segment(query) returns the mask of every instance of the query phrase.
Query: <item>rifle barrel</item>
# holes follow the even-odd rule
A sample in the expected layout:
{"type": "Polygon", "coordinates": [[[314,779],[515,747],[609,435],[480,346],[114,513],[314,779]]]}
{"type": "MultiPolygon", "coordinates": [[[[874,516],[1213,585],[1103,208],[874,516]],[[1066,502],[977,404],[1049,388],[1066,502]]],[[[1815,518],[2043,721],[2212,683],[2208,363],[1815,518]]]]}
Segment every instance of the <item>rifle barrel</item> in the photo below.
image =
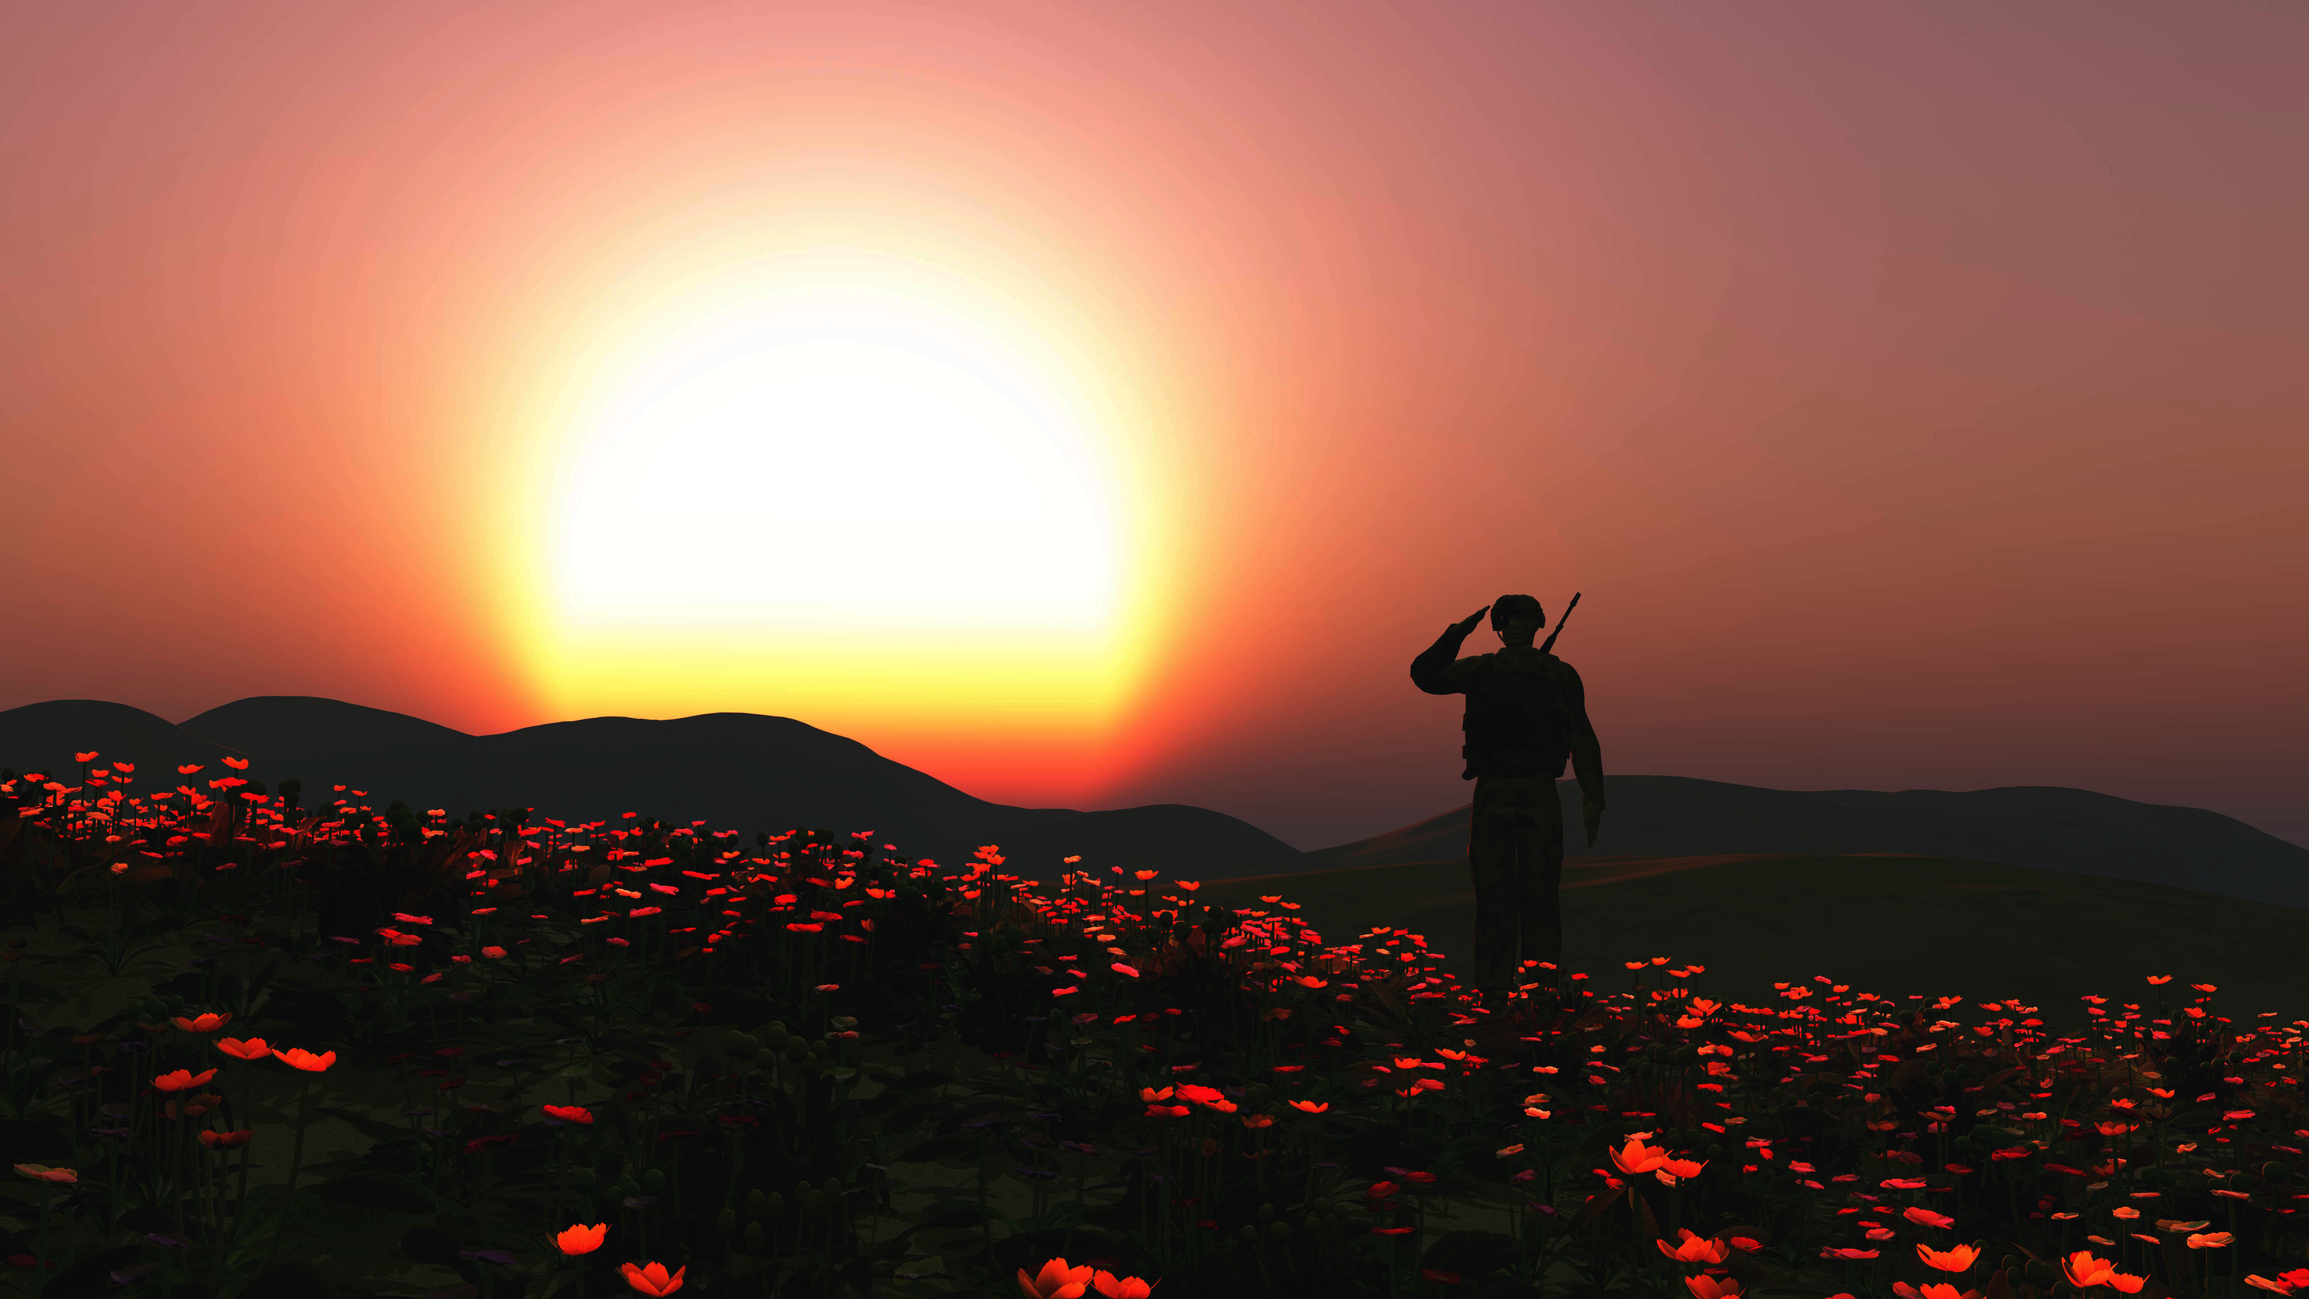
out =
{"type": "Polygon", "coordinates": [[[1559,618],[1555,629],[1541,646],[1541,653],[1551,652],[1552,647],[1580,598],[1580,593],[1576,593],[1559,618]]]}

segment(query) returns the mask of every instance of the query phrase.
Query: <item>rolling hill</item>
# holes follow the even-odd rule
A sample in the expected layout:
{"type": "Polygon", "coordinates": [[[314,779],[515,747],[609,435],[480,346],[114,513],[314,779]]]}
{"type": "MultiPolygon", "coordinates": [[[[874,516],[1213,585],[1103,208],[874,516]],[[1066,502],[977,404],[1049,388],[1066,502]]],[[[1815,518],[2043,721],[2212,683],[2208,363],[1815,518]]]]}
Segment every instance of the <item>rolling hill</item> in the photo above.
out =
{"type": "MultiPolygon", "coordinates": [[[[2178,976],[2168,991],[2196,981],[2216,985],[2215,1011],[2247,1026],[2262,1011],[2277,1011],[2279,1023],[2309,1014],[2309,967],[2298,958],[2309,912],[2134,881],[1944,857],[1897,854],[1817,855],[1727,854],[1676,858],[1576,859],[1567,864],[1561,894],[1565,971],[1587,971],[1597,992],[1627,991],[1631,978],[1623,963],[1661,957],[1706,967],[1691,983],[1699,995],[1758,1004],[1772,1000],[1774,982],[1811,983],[1817,975],[1888,997],[2023,998],[2055,1026],[2074,1027],[2084,1020],[2078,998],[2090,993],[2152,1006],[2163,995],[2144,981],[2151,974],[2178,976]]],[[[1471,981],[1474,896],[1463,859],[1320,870],[1207,883],[1195,896],[1227,906],[1272,909],[1263,896],[1293,902],[1328,944],[1344,944],[1380,924],[1422,934],[1455,976],[1471,981]]],[[[2196,994],[2171,992],[2175,1006],[2196,994]]]]}
{"type": "MultiPolygon", "coordinates": [[[[217,764],[224,755],[250,758],[252,780],[303,779],[307,806],[327,804],[330,784],[369,791],[363,801],[379,809],[394,798],[461,816],[468,810],[524,807],[565,822],[613,820],[628,810],[674,822],[778,833],[800,824],[841,833],[867,831],[911,856],[959,863],[981,845],[999,844],[1010,868],[1034,876],[1077,854],[1089,865],[1165,871],[1208,880],[1464,859],[1469,805],[1366,839],[1305,853],[1231,815],[1177,803],[1098,811],[1019,807],[980,800],[851,740],[784,717],[724,712],[663,721],[601,716],[478,737],[408,715],[312,696],[258,696],[223,705],[176,724],[125,704],[61,699],[0,711],[0,764],[77,781],[76,750],[137,764],[137,790],[175,785],[178,763],[217,764]]],[[[1617,857],[1680,858],[1730,854],[1834,856],[1857,853],[1914,853],[2162,884],[2253,901],[2309,908],[2309,852],[2220,814],[2057,787],[2015,787],[1975,791],[1783,791],[1675,776],[1612,775],[1606,823],[1593,849],[1578,843],[1576,785],[1559,784],[1576,861],[1617,857]]]]}
{"type": "Polygon", "coordinates": [[[75,751],[136,764],[135,790],[173,786],[179,763],[207,762],[211,779],[224,755],[249,758],[248,777],[274,786],[290,775],[302,779],[305,806],[326,806],[335,783],[369,792],[364,802],[379,809],[395,798],[460,817],[470,810],[524,807],[566,822],[617,820],[623,812],[744,831],[821,827],[838,835],[867,830],[911,856],[960,863],[981,845],[998,844],[1012,868],[1050,870],[1069,854],[1128,869],[1167,869],[1186,860],[1238,867],[1297,858],[1297,849],[1235,818],[1199,807],[1165,804],[1093,812],[1023,808],[982,801],[855,742],[788,718],[723,712],[665,721],[603,716],[478,737],[405,715],[317,697],[272,696],[240,700],[175,724],[127,705],[88,700],[51,701],[0,712],[0,764],[78,781],[75,751]]]}

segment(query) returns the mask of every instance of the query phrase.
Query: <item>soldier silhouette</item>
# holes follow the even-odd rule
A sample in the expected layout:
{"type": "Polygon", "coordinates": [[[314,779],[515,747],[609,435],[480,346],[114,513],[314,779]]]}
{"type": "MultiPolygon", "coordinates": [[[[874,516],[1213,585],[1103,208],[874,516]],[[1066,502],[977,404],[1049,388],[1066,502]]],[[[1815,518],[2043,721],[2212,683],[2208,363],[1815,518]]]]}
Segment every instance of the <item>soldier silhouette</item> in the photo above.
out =
{"type": "Polygon", "coordinates": [[[1562,813],[1555,786],[1569,759],[1583,793],[1582,821],[1592,847],[1605,805],[1599,741],[1587,716],[1583,683],[1573,667],[1532,644],[1546,617],[1538,599],[1510,593],[1488,607],[1493,628],[1504,644],[1499,652],[1457,659],[1458,648],[1486,611],[1482,609],[1446,630],[1410,667],[1413,684],[1429,694],[1466,693],[1462,779],[1475,779],[1468,858],[1477,900],[1473,970],[1480,990],[1510,991],[1521,979],[1555,985],[1555,969],[1523,971],[1534,962],[1560,963],[1562,936],[1558,895],[1564,854],[1562,813]]]}

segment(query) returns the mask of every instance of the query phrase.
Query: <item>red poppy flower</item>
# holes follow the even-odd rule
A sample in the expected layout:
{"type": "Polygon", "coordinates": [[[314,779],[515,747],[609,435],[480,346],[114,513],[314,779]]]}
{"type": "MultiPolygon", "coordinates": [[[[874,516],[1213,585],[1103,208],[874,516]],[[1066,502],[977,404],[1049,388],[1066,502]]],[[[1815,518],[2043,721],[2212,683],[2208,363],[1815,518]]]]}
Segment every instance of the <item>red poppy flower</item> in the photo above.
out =
{"type": "Polygon", "coordinates": [[[682,1287],[686,1265],[669,1275],[661,1263],[653,1261],[644,1267],[628,1262],[620,1266],[620,1274],[632,1289],[644,1295],[657,1296],[671,1295],[682,1287]]]}
{"type": "Polygon", "coordinates": [[[1686,1285],[1695,1299],[1737,1299],[1740,1293],[1740,1283],[1735,1279],[1729,1279],[1719,1282],[1714,1278],[1703,1274],[1686,1279],[1686,1285]]]}
{"type": "Polygon", "coordinates": [[[589,1125],[594,1122],[593,1116],[587,1108],[580,1106],[562,1106],[547,1104],[541,1107],[544,1113],[564,1122],[589,1125]]]}
{"type": "Polygon", "coordinates": [[[28,1178],[50,1184],[72,1184],[77,1182],[77,1174],[75,1170],[63,1168],[55,1168],[39,1164],[14,1164],[15,1171],[28,1178]]]}
{"type": "Polygon", "coordinates": [[[233,1017],[230,1013],[216,1013],[210,1012],[191,1018],[180,1016],[174,1017],[173,1022],[182,1031],[204,1034],[215,1031],[230,1022],[233,1017]]]}
{"type": "Polygon", "coordinates": [[[218,1040],[214,1045],[221,1051],[229,1055],[245,1060],[254,1060],[266,1058],[270,1053],[270,1048],[264,1039],[256,1038],[245,1040],[227,1037],[218,1040]]]}
{"type": "Polygon", "coordinates": [[[1118,1278],[1109,1272],[1101,1270],[1094,1273],[1094,1289],[1105,1299],[1150,1299],[1152,1285],[1138,1277],[1118,1278]]]}
{"type": "Polygon", "coordinates": [[[1954,1218],[1917,1206],[1912,1206],[1903,1210],[1903,1217],[1916,1224],[1937,1228],[1948,1228],[1953,1226],[1954,1218]]]}
{"type": "Polygon", "coordinates": [[[253,1136],[253,1130],[245,1130],[220,1132],[203,1129],[196,1133],[197,1138],[205,1147],[219,1151],[235,1149],[247,1144],[253,1136]]]}
{"type": "Polygon", "coordinates": [[[553,1236],[554,1245],[566,1256],[574,1256],[593,1252],[601,1247],[606,1237],[607,1225],[602,1223],[589,1226],[574,1224],[553,1236]]]}
{"type": "Polygon", "coordinates": [[[1936,1251],[1919,1242],[1916,1247],[1919,1258],[1929,1266],[1942,1271],[1953,1272],[1962,1272],[1970,1269],[1977,1260],[1979,1251],[1973,1245],[1959,1244],[1946,1251],[1936,1251]]]}
{"type": "Polygon", "coordinates": [[[1081,1299],[1095,1279],[1095,1269],[1087,1265],[1069,1267],[1064,1257],[1047,1260],[1037,1275],[1029,1275],[1022,1267],[1017,1273],[1020,1288],[1026,1299],[1081,1299]]]}
{"type": "Polygon", "coordinates": [[[298,1069],[310,1072],[322,1072],[333,1066],[337,1059],[337,1052],[331,1051],[318,1056],[301,1048],[292,1048],[285,1052],[276,1049],[271,1052],[273,1056],[298,1069]]]}
{"type": "Polygon", "coordinates": [[[1678,1228],[1679,1243],[1672,1247],[1664,1240],[1656,1240],[1655,1244],[1664,1255],[1679,1262],[1701,1262],[1712,1265],[1722,1263],[1729,1253],[1729,1248],[1720,1241],[1698,1235],[1687,1228],[1678,1228]]]}
{"type": "Polygon", "coordinates": [[[185,1069],[180,1069],[153,1078],[153,1087],[164,1092],[175,1092],[189,1090],[204,1085],[215,1077],[216,1069],[205,1070],[197,1076],[185,1069]]]}

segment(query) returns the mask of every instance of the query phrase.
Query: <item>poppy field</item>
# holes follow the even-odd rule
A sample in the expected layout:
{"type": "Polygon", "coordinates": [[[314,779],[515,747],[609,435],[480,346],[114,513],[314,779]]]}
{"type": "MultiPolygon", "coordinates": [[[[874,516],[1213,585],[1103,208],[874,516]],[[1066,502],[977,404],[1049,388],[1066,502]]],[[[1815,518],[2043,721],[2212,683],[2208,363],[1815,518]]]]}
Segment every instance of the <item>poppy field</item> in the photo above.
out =
{"type": "Polygon", "coordinates": [[[570,825],[522,810],[374,809],[344,786],[308,809],[300,785],[181,765],[145,794],[135,768],[85,753],[75,774],[0,772],[0,951],[11,1004],[0,1062],[0,1140],[13,1171],[0,1217],[0,1284],[25,1294],[545,1296],[549,1295],[940,1296],[1504,1295],[1956,1299],[2309,1293],[2309,1116],[2300,1096],[2305,1020],[2221,1002],[2217,972],[2144,971],[2140,984],[2057,1008],[1816,981],[1718,990],[1700,966],[1649,955],[1590,972],[1534,969],[1510,996],[1463,988],[1418,933],[1318,934],[1280,894],[1243,909],[1198,902],[1196,880],[1079,860],[1013,865],[991,844],[962,864],[910,859],[869,832],[742,832],[640,817],[570,825]]]}

